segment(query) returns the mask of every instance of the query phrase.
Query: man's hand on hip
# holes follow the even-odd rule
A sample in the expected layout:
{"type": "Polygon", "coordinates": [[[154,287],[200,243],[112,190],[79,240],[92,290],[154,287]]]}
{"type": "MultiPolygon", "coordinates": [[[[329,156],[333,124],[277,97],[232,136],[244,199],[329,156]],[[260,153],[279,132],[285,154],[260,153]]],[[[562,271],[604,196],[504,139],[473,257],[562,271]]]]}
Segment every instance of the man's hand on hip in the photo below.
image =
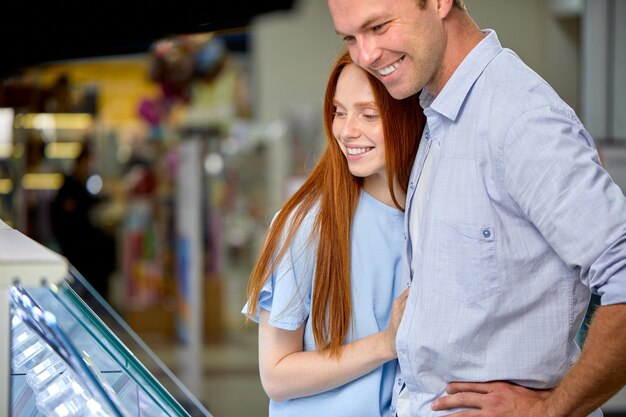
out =
{"type": "Polygon", "coordinates": [[[546,417],[548,410],[544,410],[545,400],[550,394],[552,390],[533,390],[513,384],[502,382],[475,383],[471,382],[456,382],[448,384],[446,392],[450,395],[437,399],[432,405],[433,410],[439,411],[457,408],[471,408],[472,410],[460,411],[449,415],[459,417],[546,417]]]}

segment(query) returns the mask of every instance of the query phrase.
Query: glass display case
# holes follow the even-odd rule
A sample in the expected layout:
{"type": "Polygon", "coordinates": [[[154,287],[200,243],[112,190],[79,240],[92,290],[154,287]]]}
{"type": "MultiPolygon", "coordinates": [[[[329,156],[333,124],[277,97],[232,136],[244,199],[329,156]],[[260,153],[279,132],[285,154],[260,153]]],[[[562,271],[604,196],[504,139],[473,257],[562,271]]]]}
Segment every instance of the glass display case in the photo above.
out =
{"type": "Polygon", "coordinates": [[[86,280],[61,256],[6,225],[0,220],[0,333],[0,401],[0,416],[103,416],[119,417],[142,416],[212,416],[206,409],[165,366],[97,293],[93,292],[86,280]],[[159,375],[166,375],[159,382],[148,369],[159,369],[159,375]],[[139,361],[135,353],[140,351],[143,361],[139,361]],[[146,359],[152,362],[147,366],[146,359]]]}

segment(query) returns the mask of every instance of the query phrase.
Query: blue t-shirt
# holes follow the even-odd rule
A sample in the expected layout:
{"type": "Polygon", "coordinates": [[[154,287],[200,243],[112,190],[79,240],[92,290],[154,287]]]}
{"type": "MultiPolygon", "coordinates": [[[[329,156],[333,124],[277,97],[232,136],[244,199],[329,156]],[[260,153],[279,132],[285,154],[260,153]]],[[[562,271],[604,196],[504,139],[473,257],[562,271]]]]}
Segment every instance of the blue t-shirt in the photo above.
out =
{"type": "MultiPolygon", "coordinates": [[[[362,191],[353,221],[351,243],[351,263],[352,327],[348,333],[346,344],[386,329],[389,322],[393,300],[402,292],[400,270],[403,243],[403,212],[388,206],[362,191]]],[[[306,323],[304,335],[304,351],[316,350],[310,318],[312,283],[315,265],[316,245],[311,239],[314,214],[306,218],[281,262],[264,287],[260,295],[260,307],[270,311],[269,325],[288,330],[294,330],[306,323]]],[[[284,416],[305,417],[388,416],[397,364],[394,360],[351,382],[335,389],[319,394],[278,403],[270,400],[269,413],[271,417],[284,416]]],[[[249,318],[259,322],[258,314],[249,318]]],[[[242,312],[246,314],[247,304],[242,312]]]]}

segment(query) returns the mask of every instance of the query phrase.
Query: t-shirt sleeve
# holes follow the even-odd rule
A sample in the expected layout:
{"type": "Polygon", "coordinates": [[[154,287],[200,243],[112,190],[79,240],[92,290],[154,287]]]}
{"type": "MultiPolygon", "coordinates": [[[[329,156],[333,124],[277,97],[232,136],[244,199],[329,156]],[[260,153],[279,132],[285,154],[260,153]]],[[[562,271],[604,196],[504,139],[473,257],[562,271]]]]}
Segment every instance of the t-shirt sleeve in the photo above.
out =
{"type": "Polygon", "coordinates": [[[244,306],[242,313],[252,320],[258,323],[260,310],[262,308],[270,312],[269,324],[276,327],[287,330],[295,330],[300,327],[309,315],[310,310],[312,281],[314,273],[314,245],[311,244],[310,233],[305,233],[303,229],[308,229],[304,223],[302,228],[296,234],[290,246],[263,287],[259,295],[259,301],[257,311],[252,314],[248,312],[248,303],[244,306]]]}

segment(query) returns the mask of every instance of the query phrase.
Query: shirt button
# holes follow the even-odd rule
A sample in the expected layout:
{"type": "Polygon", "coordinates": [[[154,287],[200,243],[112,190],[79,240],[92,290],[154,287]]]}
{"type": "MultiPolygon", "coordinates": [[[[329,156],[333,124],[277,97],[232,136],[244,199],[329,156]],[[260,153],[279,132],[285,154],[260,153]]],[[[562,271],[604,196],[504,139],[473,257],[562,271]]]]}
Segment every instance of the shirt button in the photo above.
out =
{"type": "Polygon", "coordinates": [[[390,411],[394,412],[395,410],[395,406],[393,405],[390,406],[390,411]]]}
{"type": "Polygon", "coordinates": [[[425,139],[429,140],[430,138],[430,134],[428,130],[426,133],[425,131],[425,139]]]}
{"type": "Polygon", "coordinates": [[[487,229],[484,229],[482,232],[482,233],[485,238],[489,238],[491,236],[491,232],[487,229]]]}
{"type": "Polygon", "coordinates": [[[406,233],[403,233],[404,240],[407,240],[407,236],[406,233]]]}
{"type": "Polygon", "coordinates": [[[404,382],[403,382],[402,378],[398,378],[397,383],[398,387],[399,386],[403,385],[404,382]]]}
{"type": "Polygon", "coordinates": [[[411,285],[410,281],[409,283],[408,281],[406,285],[408,286],[406,287],[408,287],[412,286],[411,285]]]}

